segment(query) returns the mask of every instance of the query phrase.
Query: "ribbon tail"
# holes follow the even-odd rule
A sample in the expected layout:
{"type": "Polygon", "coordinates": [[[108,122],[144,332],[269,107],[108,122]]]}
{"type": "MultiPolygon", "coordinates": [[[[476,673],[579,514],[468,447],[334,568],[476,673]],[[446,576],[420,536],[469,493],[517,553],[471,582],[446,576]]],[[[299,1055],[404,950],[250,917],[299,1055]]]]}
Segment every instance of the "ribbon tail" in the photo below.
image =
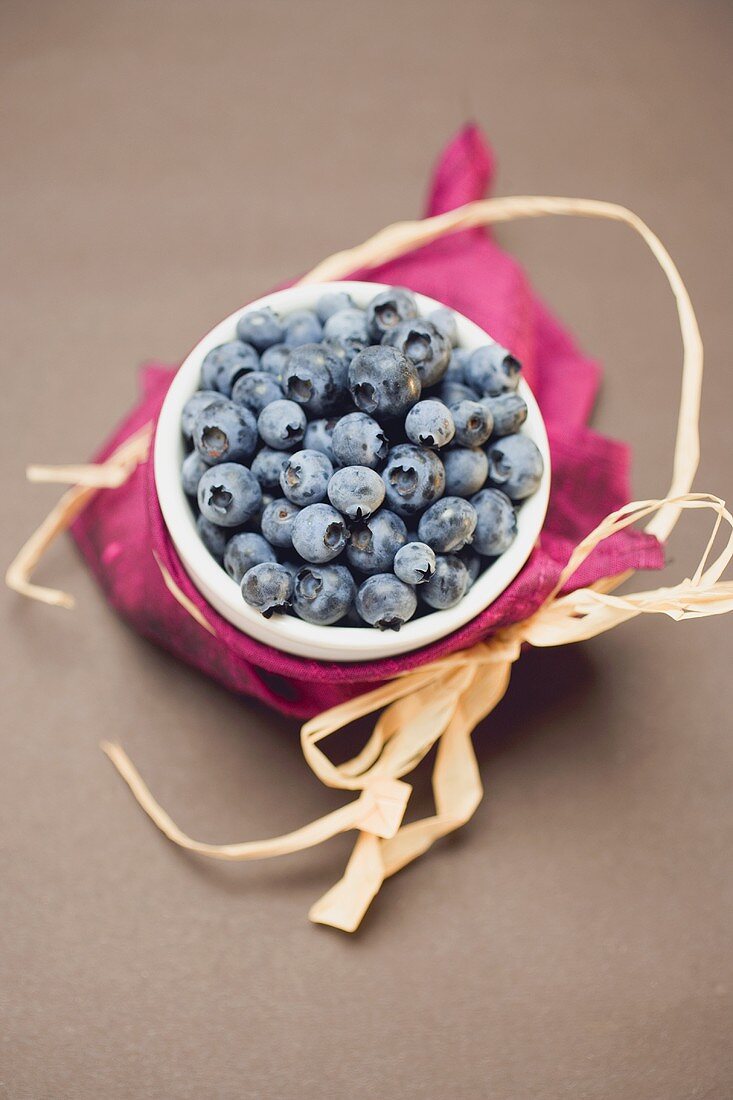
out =
{"type": "Polygon", "coordinates": [[[372,833],[360,832],[343,877],[310,908],[309,918],[312,922],[327,925],[346,932],[353,932],[357,930],[372,901],[378,893],[386,876],[386,871],[383,856],[383,841],[372,833]]]}

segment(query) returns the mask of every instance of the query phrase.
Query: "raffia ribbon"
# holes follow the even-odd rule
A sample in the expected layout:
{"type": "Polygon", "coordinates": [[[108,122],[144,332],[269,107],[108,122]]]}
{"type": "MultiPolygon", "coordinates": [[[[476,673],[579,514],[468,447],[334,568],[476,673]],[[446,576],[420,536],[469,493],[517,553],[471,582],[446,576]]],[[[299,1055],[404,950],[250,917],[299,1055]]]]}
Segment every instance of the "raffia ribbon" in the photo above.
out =
{"type": "MultiPolygon", "coordinates": [[[[102,745],[146,813],[171,841],[187,850],[221,860],[262,859],[306,849],[353,828],[359,834],[343,877],[310,909],[310,920],[354,932],[385,879],[424,853],[434,842],[468,822],[482,798],[482,785],[472,742],[473,731],[503,697],[522,644],[554,646],[588,639],[641,614],[663,614],[676,620],[733,611],[733,583],[720,580],[733,555],[733,518],[719,497],[689,493],[699,457],[698,423],[703,359],[702,344],[693,308],[679,273],[662,243],[636,215],[620,206],[591,200],[538,197],[517,197],[476,202],[434,218],[390,226],[357,248],[330,257],[301,280],[307,282],[334,280],[361,268],[375,266],[455,230],[526,217],[570,215],[608,219],[628,224],[644,239],[666,275],[676,301],[684,349],[682,387],[671,487],[663,499],[630,503],[607,517],[574,550],[552,594],[534,615],[475,646],[410,671],[307,722],[301,729],[301,749],[312,771],[329,787],[359,793],[355,800],[294,832],[265,840],[221,845],[198,842],[183,832],[157,802],[120,745],[102,745]],[[710,537],[694,575],[673,586],[618,597],[610,594],[629,574],[605,579],[592,586],[561,596],[562,588],[599,542],[631,524],[647,519],[646,530],[665,541],[683,510],[711,510],[715,517],[710,537]],[[402,825],[411,788],[403,779],[438,744],[432,780],[436,814],[402,825]],[[337,767],[320,747],[334,732],[377,710],[383,710],[365,746],[355,758],[337,767]],[[728,525],[728,540],[711,561],[721,524],[728,525]]],[[[77,481],[69,507],[81,510],[88,494],[110,484],[148,451],[141,438],[131,451],[113,456],[105,467],[33,468],[33,480],[77,481]]],[[[69,597],[30,584],[30,573],[64,518],[62,506],[54,521],[30,540],[8,572],[8,584],[27,595],[69,607],[69,597]]],[[[159,562],[170,591],[205,629],[212,629],[192,602],[180,591],[159,562]]]]}

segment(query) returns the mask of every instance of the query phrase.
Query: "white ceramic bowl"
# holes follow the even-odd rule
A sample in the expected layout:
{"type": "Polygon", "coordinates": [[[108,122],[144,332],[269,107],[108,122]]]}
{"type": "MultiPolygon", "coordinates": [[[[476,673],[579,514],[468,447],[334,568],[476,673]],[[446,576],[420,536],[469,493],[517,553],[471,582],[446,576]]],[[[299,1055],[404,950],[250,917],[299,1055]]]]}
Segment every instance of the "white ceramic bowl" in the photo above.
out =
{"type": "MultiPolygon", "coordinates": [[[[181,486],[180,471],[184,451],[179,422],[185,401],[198,389],[202,359],[213,348],[235,338],[236,323],[242,314],[256,307],[269,306],[284,315],[298,309],[311,308],[325,290],[346,289],[361,308],[385,285],[365,282],[341,282],[328,284],[298,286],[268,295],[238,310],[217,325],[196,346],[182,364],[164,400],[157,429],[154,457],[156,486],[163,516],[184,568],[199,591],[220,614],[240,630],[258,640],[291,654],[328,661],[347,662],[380,659],[420,648],[460,628],[491,604],[516,576],[525,563],[539,535],[547,509],[550,481],[550,456],[544,424],[532,392],[522,379],[518,390],[528,404],[528,417],[522,429],[537,445],[544,460],[544,475],[538,490],[519,508],[517,537],[509,550],[481,575],[463,599],[451,609],[433,612],[407,623],[399,632],[381,632],[373,628],[317,626],[288,615],[265,618],[244,603],[238,584],[220,567],[199,539],[192,510],[181,486]]],[[[462,315],[456,314],[460,345],[471,349],[493,341],[490,336],[462,315]]],[[[442,304],[419,294],[416,298],[422,315],[442,304]]]]}

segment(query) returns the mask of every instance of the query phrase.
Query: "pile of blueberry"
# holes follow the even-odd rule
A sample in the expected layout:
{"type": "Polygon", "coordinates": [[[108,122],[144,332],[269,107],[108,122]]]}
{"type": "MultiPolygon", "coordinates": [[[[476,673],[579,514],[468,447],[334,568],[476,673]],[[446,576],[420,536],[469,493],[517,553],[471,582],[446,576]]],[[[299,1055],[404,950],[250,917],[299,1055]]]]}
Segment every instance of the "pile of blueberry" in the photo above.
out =
{"type": "Polygon", "coordinates": [[[183,407],[182,430],[188,451],[182,466],[182,484],[196,511],[199,535],[209,551],[240,586],[244,600],[263,615],[291,612],[309,623],[369,626],[396,630],[415,615],[456,605],[486,566],[507,550],[516,536],[516,510],[539,486],[544,464],[535,443],[520,431],[528,410],[517,389],[521,364],[505,349],[493,343],[471,351],[458,347],[455,316],[443,307],[421,319],[412,293],[393,287],[376,295],[365,310],[357,308],[347,292],[324,293],[313,310],[298,310],[282,318],[268,308],[250,310],[238,320],[236,339],[211,350],[203,360],[200,388],[183,407]]]}

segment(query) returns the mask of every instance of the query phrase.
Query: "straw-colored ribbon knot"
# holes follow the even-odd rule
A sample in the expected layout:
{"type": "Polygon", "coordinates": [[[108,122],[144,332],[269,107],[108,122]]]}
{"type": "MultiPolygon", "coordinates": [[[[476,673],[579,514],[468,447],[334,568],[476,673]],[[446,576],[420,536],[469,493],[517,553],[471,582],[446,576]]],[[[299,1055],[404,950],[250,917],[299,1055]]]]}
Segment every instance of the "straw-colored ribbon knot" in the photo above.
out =
{"type": "MultiPolygon", "coordinates": [[[[156,801],[120,745],[102,745],[147,814],[170,840],[186,850],[220,860],[262,859],[302,850],[348,830],[357,830],[358,837],[344,875],[310,910],[311,920],[349,931],[355,931],[384,880],[421,855],[436,841],[468,821],[481,801],[482,787],[471,734],[503,697],[522,645],[555,646],[588,639],[641,614],[663,614],[678,620],[733,611],[733,583],[720,580],[733,555],[733,518],[719,497],[690,493],[699,453],[698,425],[703,356],[702,344],[693,308],[679,272],[661,242],[635,214],[615,204],[568,198],[517,197],[480,201],[433,218],[390,226],[357,248],[330,257],[305,277],[304,282],[343,278],[352,271],[379,264],[455,230],[520,218],[554,215],[601,218],[629,225],[645,241],[665,274],[676,301],[683,344],[682,388],[671,484],[665,498],[631,503],[608,516],[575,548],[551,595],[534,615],[475,646],[407,672],[310,720],[301,728],[301,748],[312,771],[329,787],[359,793],[350,803],[293,832],[266,840],[220,845],[192,840],[156,801]],[[646,531],[665,541],[683,510],[703,510],[714,512],[714,525],[696,571],[677,585],[621,596],[610,594],[629,574],[606,578],[589,587],[560,595],[567,582],[600,541],[634,523],[647,519],[646,531]],[[382,711],[363,749],[347,763],[334,765],[321,746],[334,733],[360,717],[382,711]],[[402,824],[411,788],[403,779],[437,746],[432,778],[435,814],[402,824]],[[711,561],[721,525],[728,525],[728,541],[711,561]]],[[[124,444],[102,466],[30,468],[31,480],[69,482],[74,485],[16,558],[7,575],[8,584],[21,593],[56,605],[72,606],[71,596],[31,584],[30,577],[44,550],[100,488],[118,487],[147,454],[152,429],[148,425],[124,444]]],[[[161,562],[157,562],[169,591],[204,630],[214,631],[198,607],[181,591],[161,562]]]]}

